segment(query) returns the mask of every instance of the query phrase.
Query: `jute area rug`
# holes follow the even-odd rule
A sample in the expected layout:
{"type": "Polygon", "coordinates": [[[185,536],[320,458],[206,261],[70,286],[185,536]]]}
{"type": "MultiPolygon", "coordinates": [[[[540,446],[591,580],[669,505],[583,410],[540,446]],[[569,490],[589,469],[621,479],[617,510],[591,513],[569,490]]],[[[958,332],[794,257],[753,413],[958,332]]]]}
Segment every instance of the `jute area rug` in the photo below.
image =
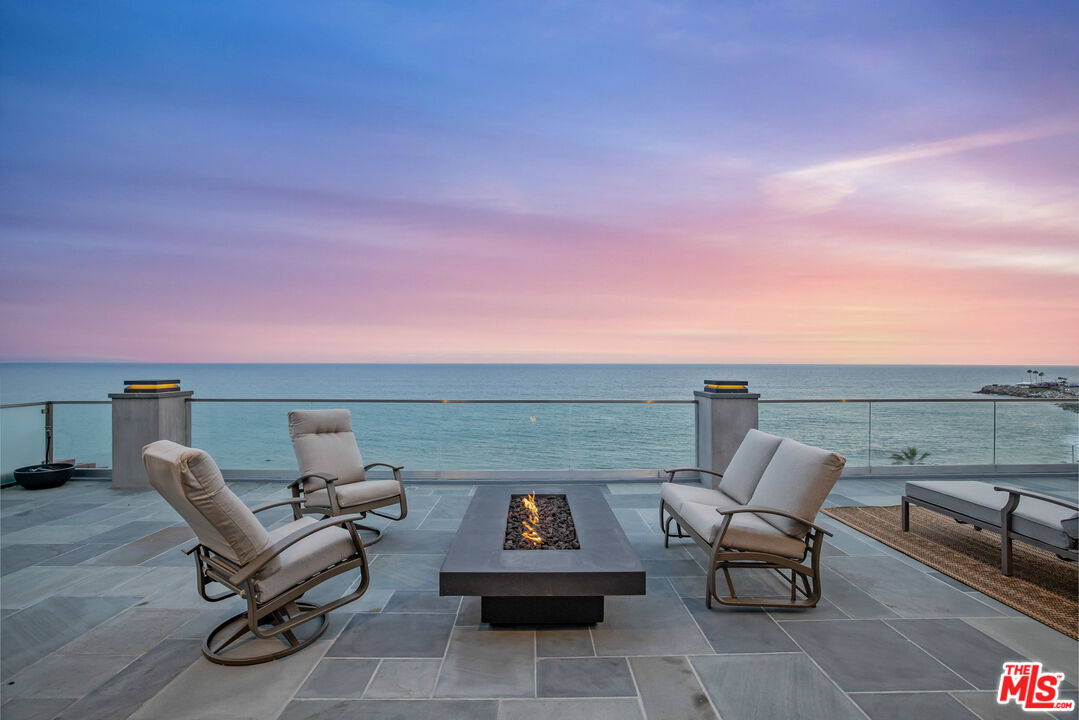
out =
{"type": "Polygon", "coordinates": [[[1019,541],[1013,541],[1013,576],[1007,577],[1000,573],[1000,537],[991,531],[977,531],[971,526],[917,506],[911,505],[910,532],[901,531],[900,505],[824,508],[825,514],[1075,639],[1079,639],[1079,574],[1076,563],[1063,561],[1052,553],[1019,541]]]}

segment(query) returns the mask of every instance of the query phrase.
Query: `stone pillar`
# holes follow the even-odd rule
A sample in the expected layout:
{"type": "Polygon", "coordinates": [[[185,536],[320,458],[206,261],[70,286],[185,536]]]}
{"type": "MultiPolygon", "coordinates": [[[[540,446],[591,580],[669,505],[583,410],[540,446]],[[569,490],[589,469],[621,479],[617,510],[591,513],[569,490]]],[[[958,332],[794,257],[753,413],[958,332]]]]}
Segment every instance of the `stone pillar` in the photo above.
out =
{"type": "Polygon", "coordinates": [[[112,401],[112,489],[150,489],[141,456],[142,448],[149,443],[163,439],[171,440],[184,445],[191,445],[191,423],[190,404],[186,401],[194,392],[180,390],[180,380],[125,380],[125,392],[109,394],[112,401]]]}
{"type": "MultiPolygon", "coordinates": [[[[733,455],[749,430],[758,428],[758,406],[759,394],[748,393],[748,381],[706,381],[704,391],[694,391],[697,404],[697,466],[720,473],[725,471],[733,455]]],[[[701,482],[707,485],[710,480],[719,482],[717,478],[704,476],[701,482]]]]}

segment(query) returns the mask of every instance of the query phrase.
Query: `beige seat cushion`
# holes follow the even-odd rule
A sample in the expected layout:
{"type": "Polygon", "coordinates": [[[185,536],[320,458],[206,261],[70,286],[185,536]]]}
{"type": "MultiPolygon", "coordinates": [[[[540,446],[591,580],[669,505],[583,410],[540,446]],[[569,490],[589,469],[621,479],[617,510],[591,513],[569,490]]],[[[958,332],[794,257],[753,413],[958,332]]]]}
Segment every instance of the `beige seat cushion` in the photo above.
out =
{"type": "MultiPolygon", "coordinates": [[[[368,480],[340,486],[334,483],[339,505],[344,509],[401,495],[401,485],[395,480],[368,480]]],[[[329,507],[328,490],[322,489],[306,494],[306,504],[310,506],[329,507]]]]}
{"type": "Polygon", "coordinates": [[[195,533],[200,543],[238,565],[246,564],[272,544],[270,536],[251,510],[226,486],[220,471],[212,458],[204,451],[183,446],[171,441],[161,440],[143,447],[142,456],[150,484],[184,519],[195,533]]]}
{"type": "MultiPolygon", "coordinates": [[[[833,452],[809,446],[785,437],[774,454],[752,496],[747,504],[751,506],[772,508],[790,513],[811,522],[815,520],[818,511],[840,475],[845,464],[845,458],[833,452]]],[[[764,520],[790,536],[802,538],[809,529],[804,524],[776,515],[761,515],[764,520]]]]}
{"type": "MultiPolygon", "coordinates": [[[[734,516],[723,538],[723,547],[739,550],[765,552],[791,558],[803,558],[805,551],[805,544],[801,541],[791,537],[782,532],[753,513],[741,513],[734,516]]],[[[683,504],[679,513],[689,526],[710,544],[714,544],[725,518],[714,506],[688,501],[683,504]]]]}
{"type": "Polygon", "coordinates": [[[747,504],[758,484],[765,470],[781,443],[782,438],[751,428],[742,441],[728,465],[719,484],[719,488],[739,504],[747,504]]]}
{"type": "Polygon", "coordinates": [[[661,485],[661,499],[675,512],[679,511],[683,503],[689,501],[716,506],[735,506],[740,504],[720,491],[693,485],[682,485],[668,482],[661,485]]]}
{"type": "MultiPolygon", "coordinates": [[[[348,558],[356,552],[349,532],[338,525],[319,531],[301,540],[281,553],[278,567],[271,572],[260,572],[255,584],[259,602],[265,602],[292,588],[297,584],[337,563],[348,558]]],[[[280,540],[319,521],[310,517],[302,517],[268,533],[272,543],[280,540]]]]}
{"type": "MultiPolygon", "coordinates": [[[[363,481],[366,476],[361,455],[351,427],[350,412],[346,409],[326,410],[293,410],[288,413],[289,431],[301,476],[313,473],[331,474],[338,479],[337,485],[342,486],[349,483],[363,481]]],[[[325,487],[324,480],[313,478],[305,481],[305,493],[325,487]]]]}

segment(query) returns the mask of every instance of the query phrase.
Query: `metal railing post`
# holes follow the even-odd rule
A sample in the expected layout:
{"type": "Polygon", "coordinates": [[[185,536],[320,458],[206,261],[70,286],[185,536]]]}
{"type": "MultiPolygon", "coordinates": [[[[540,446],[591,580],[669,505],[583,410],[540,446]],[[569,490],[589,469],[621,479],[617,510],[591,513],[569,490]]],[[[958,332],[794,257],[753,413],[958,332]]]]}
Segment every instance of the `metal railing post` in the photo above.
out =
{"type": "Polygon", "coordinates": [[[997,402],[994,400],[992,404],[993,419],[992,452],[992,463],[994,467],[994,472],[997,468],[997,402]]]}
{"type": "Polygon", "coordinates": [[[46,401],[44,410],[45,418],[45,464],[52,463],[54,455],[53,442],[54,418],[54,406],[52,401],[46,401]]]}
{"type": "Polygon", "coordinates": [[[873,405],[872,401],[867,402],[868,408],[868,428],[867,461],[867,466],[870,473],[872,470],[872,413],[873,405]]]}

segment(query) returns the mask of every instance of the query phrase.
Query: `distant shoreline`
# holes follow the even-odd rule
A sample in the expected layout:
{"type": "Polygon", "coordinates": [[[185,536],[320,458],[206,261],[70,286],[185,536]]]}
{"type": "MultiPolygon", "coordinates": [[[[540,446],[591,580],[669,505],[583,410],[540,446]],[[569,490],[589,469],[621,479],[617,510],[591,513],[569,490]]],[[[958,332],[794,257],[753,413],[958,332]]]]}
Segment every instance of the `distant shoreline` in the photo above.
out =
{"type": "Polygon", "coordinates": [[[1040,398],[1070,400],[1074,402],[1057,403],[1057,406],[1073,412],[1079,412],[1079,393],[1075,387],[1065,391],[1058,388],[1042,386],[1024,386],[991,384],[983,387],[975,393],[1028,398],[1040,398]]]}

